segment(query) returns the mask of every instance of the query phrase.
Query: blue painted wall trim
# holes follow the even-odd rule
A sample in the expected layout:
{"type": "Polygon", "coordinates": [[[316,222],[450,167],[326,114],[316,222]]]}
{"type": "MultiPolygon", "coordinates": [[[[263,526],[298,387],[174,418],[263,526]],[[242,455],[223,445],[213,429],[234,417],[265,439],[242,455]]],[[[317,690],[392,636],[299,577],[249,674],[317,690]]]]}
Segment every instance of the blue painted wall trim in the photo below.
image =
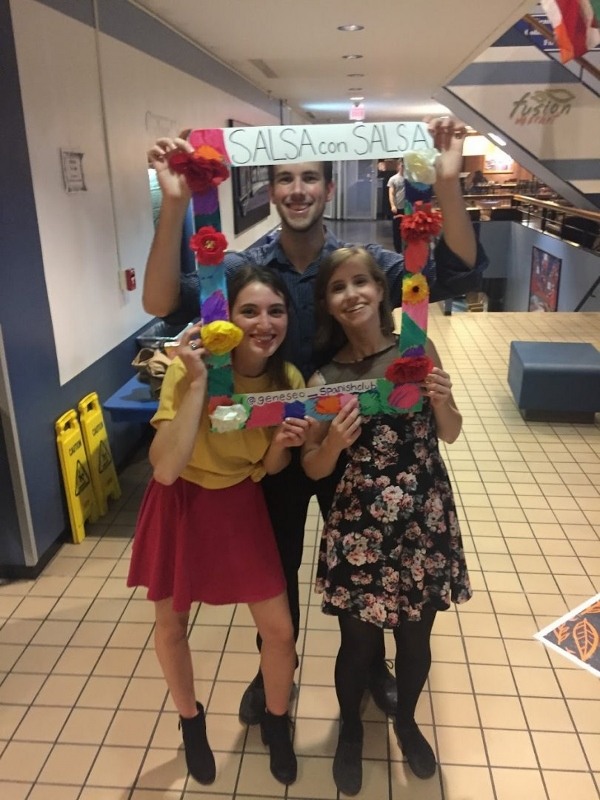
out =
{"type": "Polygon", "coordinates": [[[39,2],[84,24],[94,27],[94,15],[93,0],[36,0],[39,2]]]}
{"type": "MultiPolygon", "coordinates": [[[[53,330],[46,286],[20,89],[9,0],[0,0],[0,71],[3,87],[0,93],[0,127],[11,134],[11,157],[0,160],[0,310],[7,365],[36,542],[41,557],[68,525],[55,439],[54,421],[63,413],[76,405],[89,391],[97,391],[102,402],[131,376],[130,363],[137,349],[134,334],[64,386],[60,386],[53,330]]],[[[115,462],[122,460],[142,433],[142,429],[137,426],[119,426],[111,440],[115,462]]],[[[0,538],[0,566],[23,562],[22,547],[12,539],[19,533],[12,522],[0,538]]],[[[0,503],[12,521],[14,513],[0,489],[0,503]]]]}
{"type": "Polygon", "coordinates": [[[549,56],[546,61],[498,62],[475,63],[468,66],[450,82],[449,86],[515,85],[524,85],[554,83],[580,83],[578,77],[549,56]]]}
{"type": "MultiPolygon", "coordinates": [[[[149,14],[125,0],[97,0],[98,26],[100,31],[151,56],[277,117],[280,113],[280,101],[270,97],[230,69],[219,62],[149,14]]],[[[45,5],[93,27],[95,26],[93,0],[36,0],[45,5]]]]}
{"type": "Polygon", "coordinates": [[[564,179],[570,181],[575,180],[596,179],[600,179],[600,159],[593,159],[544,159],[540,162],[550,170],[564,179]]]}
{"type": "Polygon", "coordinates": [[[268,96],[231,70],[162,24],[155,18],[129,3],[122,0],[97,0],[99,29],[104,33],[144,52],[178,69],[275,116],[279,116],[279,102],[268,96]]]}

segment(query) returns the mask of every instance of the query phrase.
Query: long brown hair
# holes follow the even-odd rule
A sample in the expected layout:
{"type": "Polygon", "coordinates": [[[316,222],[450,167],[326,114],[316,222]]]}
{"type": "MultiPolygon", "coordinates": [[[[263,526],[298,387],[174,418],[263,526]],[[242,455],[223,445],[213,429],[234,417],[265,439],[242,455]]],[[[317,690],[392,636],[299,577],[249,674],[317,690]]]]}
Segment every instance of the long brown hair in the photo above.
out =
{"type": "Polygon", "coordinates": [[[315,284],[315,315],[316,321],[315,348],[317,352],[336,353],[348,340],[342,327],[331,315],[327,309],[327,287],[336,269],[350,258],[357,258],[363,263],[369,274],[382,290],[382,299],[379,306],[380,327],[383,334],[387,336],[393,333],[394,325],[387,281],[385,274],[368,251],[361,247],[344,247],[336,250],[324,259],[319,268],[315,284]]]}
{"type": "MultiPolygon", "coordinates": [[[[252,264],[246,264],[237,269],[234,274],[227,276],[228,296],[230,312],[233,308],[237,297],[242,289],[253,283],[262,283],[283,299],[289,318],[290,306],[290,299],[286,286],[276,272],[268,268],[252,264]]],[[[269,378],[270,388],[274,390],[291,388],[290,382],[286,369],[286,361],[285,357],[287,334],[279,348],[267,360],[266,373],[269,378]]]]}

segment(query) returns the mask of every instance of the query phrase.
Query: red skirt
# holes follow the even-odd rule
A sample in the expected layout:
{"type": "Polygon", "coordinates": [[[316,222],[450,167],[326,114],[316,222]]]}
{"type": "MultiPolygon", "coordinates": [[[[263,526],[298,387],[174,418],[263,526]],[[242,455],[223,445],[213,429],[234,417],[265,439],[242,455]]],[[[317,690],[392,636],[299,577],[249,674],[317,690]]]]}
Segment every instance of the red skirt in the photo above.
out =
{"type": "Polygon", "coordinates": [[[192,602],[204,602],[215,605],[258,602],[280,595],[286,586],[279,555],[261,486],[248,478],[241,483],[224,489],[207,489],[180,478],[173,485],[166,486],[151,480],[141,504],[133,544],[127,586],[146,586],[148,600],[157,601],[172,597],[174,611],[187,613],[192,602]]]}

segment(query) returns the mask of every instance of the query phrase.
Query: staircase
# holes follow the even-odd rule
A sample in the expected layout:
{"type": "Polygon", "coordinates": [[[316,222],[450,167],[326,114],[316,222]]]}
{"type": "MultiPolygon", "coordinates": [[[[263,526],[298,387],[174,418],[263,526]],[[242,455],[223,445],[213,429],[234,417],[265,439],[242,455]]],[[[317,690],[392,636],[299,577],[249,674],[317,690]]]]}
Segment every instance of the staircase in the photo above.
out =
{"type": "Polygon", "coordinates": [[[515,160],[575,206],[594,211],[600,210],[600,99],[596,91],[600,81],[582,80],[579,72],[569,69],[535,44],[533,38],[526,35],[521,24],[512,28],[433,96],[481,134],[495,133],[508,143],[502,148],[515,160]]]}

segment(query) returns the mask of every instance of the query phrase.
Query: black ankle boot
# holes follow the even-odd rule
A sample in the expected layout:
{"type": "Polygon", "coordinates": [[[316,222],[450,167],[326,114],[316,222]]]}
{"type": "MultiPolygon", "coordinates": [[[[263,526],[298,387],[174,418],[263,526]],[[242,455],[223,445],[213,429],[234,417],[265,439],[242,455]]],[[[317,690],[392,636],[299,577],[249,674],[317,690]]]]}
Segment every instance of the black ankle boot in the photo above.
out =
{"type": "Polygon", "coordinates": [[[203,706],[197,702],[198,714],[191,719],[180,717],[179,726],[181,730],[184,744],[186,763],[189,772],[198,783],[206,785],[212,784],[216,777],[216,767],[213,754],[207,739],[205,718],[203,706]]]}
{"type": "Polygon", "coordinates": [[[388,716],[394,717],[397,709],[397,689],[396,678],[390,671],[385,660],[379,660],[370,671],[368,683],[368,688],[376,705],[388,716]]]}
{"type": "Polygon", "coordinates": [[[266,706],[266,702],[263,678],[262,673],[259,671],[255,677],[245,690],[242,696],[239,711],[239,719],[242,724],[249,725],[255,725],[260,722],[266,706]]]}
{"type": "Polygon", "coordinates": [[[346,795],[353,796],[360,792],[362,785],[362,760],[363,738],[362,731],[355,731],[353,736],[349,730],[342,724],[333,764],[333,776],[336,786],[340,792],[346,795]]]}
{"type": "Polygon", "coordinates": [[[274,777],[283,784],[290,785],[297,779],[297,761],[293,748],[292,739],[291,722],[287,713],[283,715],[275,715],[266,710],[260,722],[262,742],[269,747],[270,755],[270,770],[274,777]]]}
{"type": "Polygon", "coordinates": [[[422,779],[426,779],[431,777],[435,774],[436,768],[436,760],[432,749],[415,722],[400,726],[394,721],[394,729],[401,749],[408,762],[408,764],[415,776],[422,779]]]}

